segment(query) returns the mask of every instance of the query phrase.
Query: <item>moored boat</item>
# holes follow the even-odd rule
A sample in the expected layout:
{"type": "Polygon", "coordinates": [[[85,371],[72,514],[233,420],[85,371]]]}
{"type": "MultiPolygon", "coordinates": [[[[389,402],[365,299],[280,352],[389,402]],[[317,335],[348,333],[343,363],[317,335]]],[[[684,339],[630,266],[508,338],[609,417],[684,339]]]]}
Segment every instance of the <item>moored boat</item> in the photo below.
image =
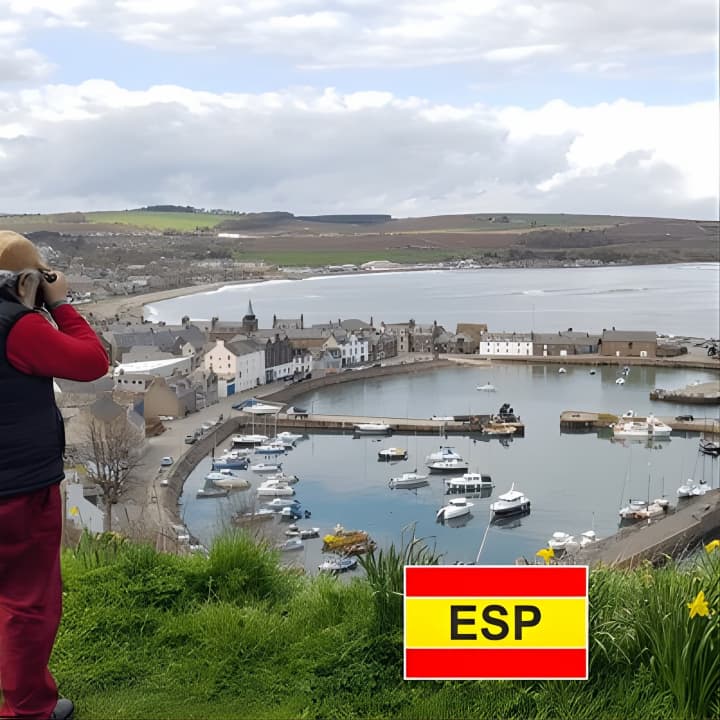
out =
{"type": "Polygon", "coordinates": [[[556,531],[548,541],[547,546],[556,552],[561,552],[578,547],[579,543],[575,539],[575,537],[565,532],[560,531],[556,531]]]}
{"type": "Polygon", "coordinates": [[[390,432],[391,428],[389,424],[381,423],[362,423],[354,425],[355,432],[359,434],[387,434],[390,432]]]}
{"type": "Polygon", "coordinates": [[[318,565],[319,572],[326,572],[335,574],[345,572],[356,568],[357,564],[357,558],[353,557],[328,558],[318,565]]]}
{"type": "Polygon", "coordinates": [[[278,550],[283,551],[296,551],[304,549],[304,544],[301,539],[297,538],[289,538],[276,546],[278,550]]]}
{"type": "Polygon", "coordinates": [[[232,435],[232,449],[238,448],[249,447],[262,444],[268,441],[268,436],[260,434],[241,434],[241,435],[232,435]]]}
{"type": "Polygon", "coordinates": [[[441,446],[439,450],[428,455],[425,460],[426,465],[435,461],[450,460],[454,459],[458,460],[462,460],[461,456],[450,446],[441,446]]]}
{"type": "Polygon", "coordinates": [[[486,489],[491,489],[495,487],[490,476],[479,473],[466,473],[459,477],[449,478],[443,480],[447,493],[458,492],[479,492],[486,489]]]}
{"type": "Polygon", "coordinates": [[[335,526],[333,533],[324,536],[323,550],[348,554],[355,554],[367,551],[374,547],[374,543],[367,532],[358,530],[346,530],[340,525],[335,526]]]}
{"type": "Polygon", "coordinates": [[[469,465],[465,460],[461,459],[453,459],[433,461],[427,465],[431,473],[460,472],[460,473],[467,472],[469,468],[469,465]]]}
{"type": "Polygon", "coordinates": [[[453,518],[464,516],[469,514],[474,504],[463,497],[450,499],[447,504],[438,510],[436,517],[436,522],[444,522],[453,518]]]}
{"type": "Polygon", "coordinates": [[[529,511],[531,503],[529,499],[522,492],[514,490],[514,482],[509,491],[498,496],[498,500],[490,505],[490,509],[494,516],[505,516],[529,511]]]}
{"type": "Polygon", "coordinates": [[[638,439],[669,439],[673,428],[658,420],[653,415],[649,415],[645,421],[634,419],[630,419],[617,423],[613,429],[613,434],[615,438],[638,439]]]}
{"type": "Polygon", "coordinates": [[[391,489],[412,489],[425,486],[429,484],[428,477],[427,475],[421,475],[414,472],[408,472],[396,477],[391,477],[388,484],[391,489]]]}
{"type": "Polygon", "coordinates": [[[259,497],[267,496],[272,497],[286,497],[295,495],[295,490],[284,482],[278,481],[265,481],[258,487],[256,492],[259,497]]]}
{"type": "Polygon", "coordinates": [[[264,473],[279,473],[282,469],[282,463],[259,463],[254,465],[250,466],[250,468],[253,472],[261,474],[264,473]]]}
{"type": "Polygon", "coordinates": [[[710,490],[710,488],[706,482],[701,480],[699,483],[695,483],[692,479],[688,479],[687,482],[679,487],[676,492],[678,498],[687,498],[701,496],[710,490]]]}
{"type": "Polygon", "coordinates": [[[240,490],[249,488],[251,484],[247,479],[228,472],[220,472],[215,470],[208,473],[205,477],[206,484],[211,483],[216,487],[228,490],[240,490]]]}
{"type": "Polygon", "coordinates": [[[310,528],[299,528],[297,525],[293,524],[287,527],[289,528],[285,531],[285,535],[289,537],[298,537],[303,540],[315,538],[319,537],[320,529],[316,527],[310,528]]]}
{"type": "Polygon", "coordinates": [[[382,461],[389,461],[406,460],[408,457],[408,453],[406,449],[394,447],[382,449],[378,452],[378,459],[382,461]]]}
{"type": "Polygon", "coordinates": [[[476,386],[476,390],[481,391],[491,392],[495,392],[496,390],[495,386],[488,382],[484,384],[476,386]]]}

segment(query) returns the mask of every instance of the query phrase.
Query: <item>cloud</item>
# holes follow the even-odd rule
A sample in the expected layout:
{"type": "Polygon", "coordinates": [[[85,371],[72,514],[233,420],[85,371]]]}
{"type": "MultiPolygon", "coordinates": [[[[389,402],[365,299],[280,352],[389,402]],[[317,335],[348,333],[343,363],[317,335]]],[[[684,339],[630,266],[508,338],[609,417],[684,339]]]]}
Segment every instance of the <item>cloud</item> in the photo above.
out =
{"type": "Polygon", "coordinates": [[[240,4],[221,0],[0,0],[0,10],[10,21],[21,22],[27,30],[37,27],[81,26],[115,35],[127,42],[176,53],[224,47],[259,54],[287,57],[298,66],[319,68],[340,67],[424,66],[468,61],[515,63],[532,62],[599,74],[619,66],[643,65],[651,58],[717,52],[717,7],[707,0],[675,0],[661,4],[653,0],[604,0],[527,0],[516,2],[487,0],[246,0],[240,4]]]}
{"type": "Polygon", "coordinates": [[[166,85],[133,92],[108,81],[89,81],[76,86],[60,85],[0,94],[0,207],[5,211],[87,210],[130,207],[166,202],[248,210],[284,209],[299,213],[344,212],[390,212],[399,215],[486,211],[580,212],[715,217],[718,185],[717,108],[714,102],[662,107],[622,101],[590,107],[574,107],[558,101],[536,109],[435,105],[427,100],[374,92],[348,94],[307,88],[260,94],[219,94],[166,85]]]}

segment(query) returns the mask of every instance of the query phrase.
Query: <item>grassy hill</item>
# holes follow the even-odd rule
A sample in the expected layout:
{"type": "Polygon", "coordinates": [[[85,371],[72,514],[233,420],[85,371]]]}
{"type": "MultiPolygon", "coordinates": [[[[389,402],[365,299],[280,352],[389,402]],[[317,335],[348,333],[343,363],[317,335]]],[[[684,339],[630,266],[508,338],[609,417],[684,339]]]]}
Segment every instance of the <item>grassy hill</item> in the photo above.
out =
{"type": "Polygon", "coordinates": [[[110,245],[128,248],[127,262],[145,262],[154,255],[158,256],[157,235],[171,236],[173,258],[193,260],[216,255],[247,261],[262,260],[271,265],[317,267],[330,264],[358,264],[371,260],[383,259],[404,263],[427,263],[468,258],[491,264],[514,262],[526,264],[561,263],[580,261],[616,262],[633,264],[720,261],[720,238],[718,222],[593,215],[552,214],[472,214],[393,219],[377,215],[296,217],[286,212],[242,213],[189,211],[185,207],[173,212],[161,205],[156,209],[44,215],[0,215],[0,226],[24,233],[56,233],[55,245],[67,244],[67,238],[85,239],[87,253],[91,239],[98,246],[108,245],[107,240],[93,240],[93,236],[113,236],[110,245]]]}
{"type": "Polygon", "coordinates": [[[77,548],[64,552],[64,618],[51,663],[62,693],[77,702],[77,720],[140,718],[149,720],[335,718],[457,719],[462,718],[572,718],[580,720],[719,717],[720,705],[720,549],[706,554],[698,562],[660,569],[644,566],[635,571],[594,570],[590,577],[590,677],[589,681],[407,682],[402,680],[402,565],[437,562],[421,542],[396,553],[393,548],[371,558],[366,579],[307,577],[279,566],[278,553],[242,534],[229,534],[217,540],[208,557],[165,555],[110,535],[82,539],[77,548]],[[711,615],[690,617],[687,605],[703,590],[711,615]]]}

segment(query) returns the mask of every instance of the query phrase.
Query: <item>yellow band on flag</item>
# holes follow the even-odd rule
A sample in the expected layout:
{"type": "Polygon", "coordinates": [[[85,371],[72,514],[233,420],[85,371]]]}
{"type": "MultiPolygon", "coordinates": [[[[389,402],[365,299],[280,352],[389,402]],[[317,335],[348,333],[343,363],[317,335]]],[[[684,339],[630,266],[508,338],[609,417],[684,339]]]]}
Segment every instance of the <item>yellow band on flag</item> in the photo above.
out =
{"type": "Polygon", "coordinates": [[[587,598],[470,598],[421,598],[405,597],[405,648],[585,648],[587,639],[587,598]]]}

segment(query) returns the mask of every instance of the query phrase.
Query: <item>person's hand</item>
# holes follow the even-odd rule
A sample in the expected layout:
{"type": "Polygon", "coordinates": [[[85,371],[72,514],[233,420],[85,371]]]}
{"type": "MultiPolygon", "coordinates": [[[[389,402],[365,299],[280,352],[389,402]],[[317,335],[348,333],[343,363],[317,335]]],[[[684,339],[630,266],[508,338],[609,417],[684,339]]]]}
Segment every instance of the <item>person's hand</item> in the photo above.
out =
{"type": "Polygon", "coordinates": [[[42,278],[41,285],[44,296],[45,302],[48,305],[61,300],[66,300],[68,291],[68,284],[65,276],[62,272],[54,271],[57,277],[53,284],[42,278]]]}

